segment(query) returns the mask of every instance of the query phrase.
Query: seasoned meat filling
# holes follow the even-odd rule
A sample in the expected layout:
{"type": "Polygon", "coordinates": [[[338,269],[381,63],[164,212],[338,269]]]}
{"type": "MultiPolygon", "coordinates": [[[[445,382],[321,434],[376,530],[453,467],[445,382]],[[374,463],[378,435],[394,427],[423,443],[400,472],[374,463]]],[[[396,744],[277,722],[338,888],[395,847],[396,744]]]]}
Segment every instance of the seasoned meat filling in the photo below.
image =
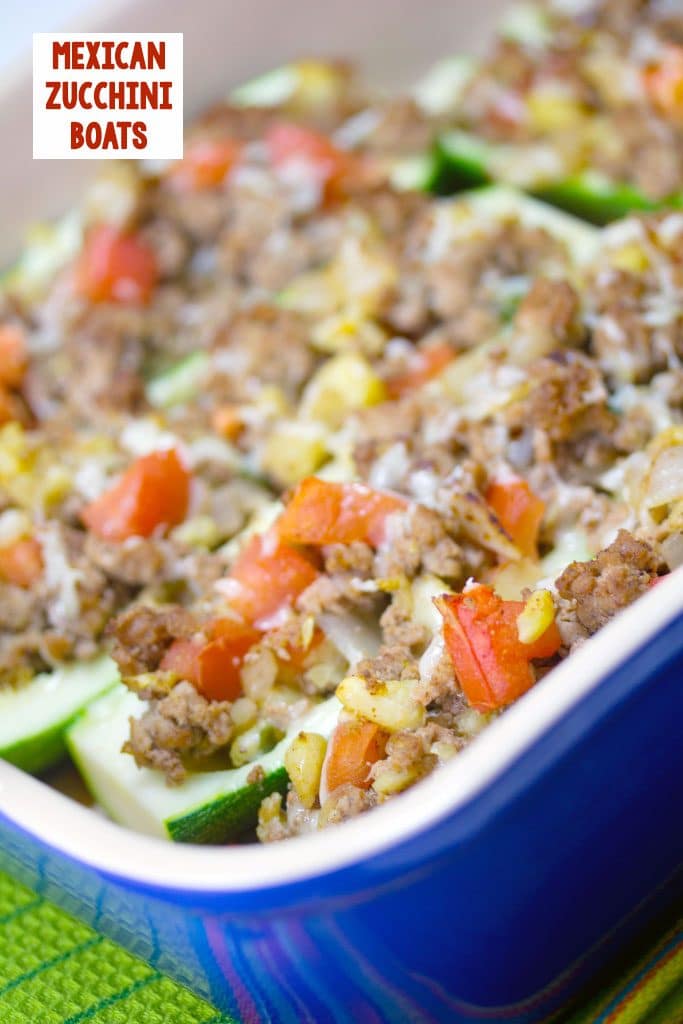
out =
{"type": "Polygon", "coordinates": [[[188,682],[179,682],[167,696],[152,705],[139,719],[131,719],[131,736],[124,749],[133,756],[139,767],[150,767],[163,771],[168,781],[175,784],[181,783],[186,776],[186,763],[196,768],[217,754],[225,753],[233,734],[229,702],[206,701],[188,682]]]}
{"type": "Polygon", "coordinates": [[[614,542],[601,552],[590,563],[573,562],[565,569],[555,583],[559,596],[570,603],[577,621],[589,634],[593,634],[604,625],[619,611],[645,592],[657,576],[660,560],[651,545],[636,539],[625,530],[621,530],[614,542]]]}

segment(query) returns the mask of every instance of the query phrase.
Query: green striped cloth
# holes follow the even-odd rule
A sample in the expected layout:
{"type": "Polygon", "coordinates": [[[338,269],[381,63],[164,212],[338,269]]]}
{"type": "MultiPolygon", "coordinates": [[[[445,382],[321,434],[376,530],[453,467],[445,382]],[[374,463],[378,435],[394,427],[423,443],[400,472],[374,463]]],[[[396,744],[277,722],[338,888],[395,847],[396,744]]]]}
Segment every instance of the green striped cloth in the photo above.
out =
{"type": "MultiPolygon", "coordinates": [[[[201,999],[0,872],[0,1024],[198,1024],[237,1024],[233,1019],[221,1013],[201,999]]],[[[683,1022],[683,924],[679,925],[659,940],[618,982],[607,987],[578,1012],[569,1016],[567,1024],[675,1024],[683,1022]]]]}

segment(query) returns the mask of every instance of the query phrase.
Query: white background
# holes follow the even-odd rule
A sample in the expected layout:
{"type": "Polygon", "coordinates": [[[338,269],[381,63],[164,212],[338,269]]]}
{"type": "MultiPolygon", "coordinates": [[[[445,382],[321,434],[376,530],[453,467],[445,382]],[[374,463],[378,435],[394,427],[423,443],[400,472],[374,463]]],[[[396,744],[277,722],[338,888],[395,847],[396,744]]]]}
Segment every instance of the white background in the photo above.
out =
{"type": "Polygon", "coordinates": [[[0,0],[0,20],[2,27],[0,34],[0,67],[3,68],[7,65],[23,58],[30,59],[33,33],[53,31],[60,28],[68,28],[78,21],[80,16],[96,5],[92,0],[24,0],[20,3],[15,0],[0,0]]]}

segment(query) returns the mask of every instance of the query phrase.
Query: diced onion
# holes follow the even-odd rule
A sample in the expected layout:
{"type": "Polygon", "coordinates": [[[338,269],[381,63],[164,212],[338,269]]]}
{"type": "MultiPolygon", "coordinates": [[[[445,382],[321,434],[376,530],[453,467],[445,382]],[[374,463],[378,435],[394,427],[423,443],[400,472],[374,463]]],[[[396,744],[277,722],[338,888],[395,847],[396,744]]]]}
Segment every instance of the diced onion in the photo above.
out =
{"type": "Polygon", "coordinates": [[[662,553],[671,571],[683,565],[683,533],[676,532],[664,539],[661,544],[662,553]]]}
{"type": "Polygon", "coordinates": [[[328,638],[348,662],[352,671],[361,660],[373,658],[377,655],[380,644],[380,637],[376,628],[350,613],[323,613],[318,618],[318,622],[328,638]]]}
{"type": "Polygon", "coordinates": [[[683,498],[683,444],[665,449],[658,457],[653,466],[649,477],[645,502],[647,508],[656,508],[666,505],[683,498]]]}

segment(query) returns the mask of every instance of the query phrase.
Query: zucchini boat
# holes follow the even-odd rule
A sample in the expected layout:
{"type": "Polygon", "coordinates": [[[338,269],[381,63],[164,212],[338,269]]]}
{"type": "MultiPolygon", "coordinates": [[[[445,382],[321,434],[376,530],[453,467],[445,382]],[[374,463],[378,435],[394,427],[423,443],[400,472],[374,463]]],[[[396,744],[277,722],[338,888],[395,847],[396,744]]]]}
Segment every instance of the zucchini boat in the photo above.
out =
{"type": "MultiPolygon", "coordinates": [[[[534,185],[530,178],[524,189],[538,198],[596,224],[605,224],[635,211],[645,212],[667,207],[680,207],[683,202],[683,194],[679,193],[661,202],[653,202],[629,184],[611,182],[606,176],[593,171],[586,171],[565,180],[534,185]]],[[[465,131],[457,130],[442,135],[437,141],[432,183],[434,191],[444,194],[504,179],[508,166],[519,164],[520,147],[491,143],[465,131]]]]}
{"type": "Polygon", "coordinates": [[[65,730],[89,703],[117,685],[119,678],[117,667],[109,658],[103,657],[91,662],[69,666],[38,675],[29,683],[17,689],[9,688],[0,691],[0,757],[29,772],[39,773],[57,762],[66,752],[64,737],[65,730]]]}
{"type": "MultiPolygon", "coordinates": [[[[536,155],[534,151],[539,144],[543,150],[544,142],[542,134],[535,144],[498,143],[483,139],[474,132],[456,128],[439,135],[436,141],[431,168],[431,187],[439,194],[449,194],[458,190],[497,181],[513,184],[550,203],[597,224],[605,224],[634,212],[645,212],[664,208],[679,207],[683,204],[683,191],[656,201],[650,199],[637,188],[625,181],[616,181],[588,167],[563,179],[555,170],[534,166],[552,156],[552,151],[536,155]]],[[[467,57],[456,57],[439,62],[414,91],[415,100],[427,114],[445,117],[457,126],[460,101],[468,82],[478,70],[479,62],[467,57]]],[[[521,45],[529,53],[542,55],[552,44],[558,29],[548,8],[535,3],[521,3],[510,8],[502,19],[498,29],[499,37],[521,45]]]]}
{"type": "Polygon", "coordinates": [[[221,843],[237,838],[256,823],[260,803],[269,793],[286,791],[288,777],[284,765],[284,755],[294,736],[301,729],[329,736],[336,723],[341,705],[334,696],[310,711],[272,750],[240,768],[191,774],[179,787],[167,786],[162,773],[146,768],[139,769],[130,755],[120,752],[128,734],[130,717],[139,714],[142,704],[134,694],[120,686],[87,708],[68,730],[67,743],[72,756],[92,795],[114,821],[143,833],[180,842],[221,843]],[[264,772],[259,781],[249,783],[248,778],[257,766],[264,772]]]}
{"type": "Polygon", "coordinates": [[[158,409],[167,409],[194,399],[199,393],[206,379],[210,369],[210,359],[205,351],[197,351],[187,356],[147,382],[146,389],[146,397],[151,406],[158,409]]]}
{"type": "MultiPolygon", "coordinates": [[[[303,60],[273,69],[235,88],[229,95],[230,102],[239,107],[253,107],[265,109],[279,109],[286,113],[319,112],[339,99],[349,87],[349,81],[343,67],[332,62],[312,60],[303,60]]],[[[462,88],[469,75],[470,62],[468,58],[455,57],[444,61],[435,67],[420,85],[420,101],[426,112],[431,113],[440,105],[454,102],[458,87],[462,88]]],[[[438,165],[435,151],[428,151],[392,159],[387,173],[391,185],[398,190],[436,191],[438,165]]],[[[345,125],[341,127],[340,134],[344,134],[345,125]]]]}
{"type": "Polygon", "coordinates": [[[596,228],[565,212],[554,208],[548,204],[505,185],[491,185],[470,192],[454,201],[454,207],[461,209],[468,208],[474,217],[485,222],[515,217],[526,226],[543,229],[566,245],[573,262],[580,267],[592,261],[600,248],[600,233],[596,228]]]}

